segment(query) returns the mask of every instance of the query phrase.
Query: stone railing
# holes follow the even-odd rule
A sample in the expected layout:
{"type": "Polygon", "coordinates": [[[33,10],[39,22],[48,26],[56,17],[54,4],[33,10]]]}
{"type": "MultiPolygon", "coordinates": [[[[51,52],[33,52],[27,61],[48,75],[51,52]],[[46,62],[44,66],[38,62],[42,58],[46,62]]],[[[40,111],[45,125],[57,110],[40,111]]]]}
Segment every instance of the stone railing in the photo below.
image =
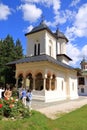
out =
{"type": "Polygon", "coordinates": [[[39,91],[37,90],[33,90],[32,93],[34,95],[41,96],[45,96],[45,91],[43,90],[39,91]]]}

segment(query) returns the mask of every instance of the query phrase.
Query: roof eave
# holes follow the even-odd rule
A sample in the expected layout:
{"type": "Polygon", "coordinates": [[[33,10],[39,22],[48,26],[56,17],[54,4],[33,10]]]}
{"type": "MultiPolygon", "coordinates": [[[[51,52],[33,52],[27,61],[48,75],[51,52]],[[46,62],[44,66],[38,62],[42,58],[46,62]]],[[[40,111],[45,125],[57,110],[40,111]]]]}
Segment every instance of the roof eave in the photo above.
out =
{"type": "Polygon", "coordinates": [[[40,31],[47,30],[51,35],[57,39],[57,36],[54,35],[54,32],[53,34],[51,30],[47,28],[42,28],[44,29],[35,30],[37,31],[32,31],[28,33],[25,34],[25,36],[35,33],[39,32],[40,31]]]}

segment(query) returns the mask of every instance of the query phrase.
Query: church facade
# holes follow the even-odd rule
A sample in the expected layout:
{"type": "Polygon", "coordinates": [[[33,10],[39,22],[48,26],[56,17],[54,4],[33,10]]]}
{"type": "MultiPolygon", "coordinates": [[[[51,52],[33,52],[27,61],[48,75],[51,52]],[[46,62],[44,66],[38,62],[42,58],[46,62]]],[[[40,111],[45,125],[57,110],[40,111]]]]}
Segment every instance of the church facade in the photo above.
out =
{"type": "Polygon", "coordinates": [[[43,20],[39,25],[33,28],[30,32],[25,34],[25,35],[27,39],[27,55],[25,58],[15,61],[8,63],[11,64],[15,64],[16,66],[16,76],[15,74],[16,81],[16,85],[19,89],[21,86],[21,85],[27,89],[29,88],[32,89],[33,97],[33,99],[41,100],[45,102],[49,102],[54,101],[69,99],[74,99],[78,98],[77,85],[77,71],[69,65],[69,61],[72,59],[66,55],[66,47],[68,40],[63,33],[58,30],[54,33],[50,30],[43,20]]]}
{"type": "Polygon", "coordinates": [[[83,59],[80,64],[81,65],[81,69],[78,74],[78,94],[81,96],[87,96],[87,62],[83,57],[83,59]]]}

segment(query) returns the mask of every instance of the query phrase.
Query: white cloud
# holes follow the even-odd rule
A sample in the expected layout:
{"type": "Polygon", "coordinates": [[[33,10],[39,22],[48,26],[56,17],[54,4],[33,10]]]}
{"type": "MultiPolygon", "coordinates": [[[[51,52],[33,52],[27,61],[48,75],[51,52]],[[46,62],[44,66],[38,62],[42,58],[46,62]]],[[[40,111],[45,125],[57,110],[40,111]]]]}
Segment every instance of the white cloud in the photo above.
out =
{"type": "Polygon", "coordinates": [[[20,0],[23,2],[34,3],[34,2],[37,3],[41,1],[42,0],[20,0]]]}
{"type": "MultiPolygon", "coordinates": [[[[69,22],[70,21],[74,21],[74,16],[75,18],[76,12],[75,11],[71,11],[67,9],[68,10],[62,11],[61,10],[57,12],[57,13],[54,17],[54,18],[53,22],[49,21],[46,21],[46,23],[48,26],[55,27],[58,25],[66,23],[68,21],[69,22]]],[[[69,30],[69,26],[68,29],[69,33],[70,31],[69,30]]],[[[67,31],[67,33],[68,33],[68,32],[67,31]]]]}
{"type": "MultiPolygon", "coordinates": [[[[56,20],[56,16],[55,15],[57,15],[58,17],[59,11],[61,4],[60,0],[22,0],[20,1],[25,2],[18,8],[21,9],[23,12],[23,16],[24,20],[32,22],[36,22],[37,19],[40,18],[40,17],[42,13],[42,9],[38,8],[37,5],[41,5],[48,8],[52,7],[54,14],[55,18],[55,20],[56,20]],[[31,12],[33,13],[28,13],[31,12]]],[[[56,21],[55,21],[55,22],[51,24],[51,23],[50,21],[50,25],[55,26],[56,25],[58,21],[56,21]]],[[[62,21],[66,20],[65,19],[59,16],[60,20],[62,21]]],[[[49,22],[48,20],[47,24],[49,22]]]]}
{"type": "Polygon", "coordinates": [[[40,16],[41,18],[42,10],[36,7],[35,5],[29,4],[26,3],[26,4],[20,6],[19,9],[21,9],[23,12],[23,17],[25,21],[35,22],[40,16]]]}
{"type": "Polygon", "coordinates": [[[66,30],[65,34],[69,40],[70,41],[74,41],[76,37],[77,36],[73,33],[77,30],[76,29],[73,25],[73,27],[69,27],[71,28],[67,27],[66,30]]]}
{"type": "Polygon", "coordinates": [[[60,0],[53,0],[53,6],[54,12],[56,15],[61,6],[61,4],[60,0]]]}
{"type": "Polygon", "coordinates": [[[72,0],[71,4],[69,5],[71,6],[75,6],[81,1],[79,0],[72,0]]]}
{"type": "Polygon", "coordinates": [[[0,20],[7,20],[9,15],[11,15],[11,11],[9,7],[8,6],[1,3],[0,4],[0,20]]]}
{"type": "Polygon", "coordinates": [[[83,56],[85,56],[87,59],[87,44],[82,48],[82,52],[83,56]]]}
{"type": "Polygon", "coordinates": [[[27,32],[30,32],[33,28],[33,26],[31,24],[30,27],[29,25],[25,31],[27,32]]]}
{"type": "Polygon", "coordinates": [[[70,39],[77,37],[87,37],[87,17],[86,19],[87,15],[87,4],[83,4],[79,9],[77,13],[74,18],[74,22],[72,27],[67,27],[66,33],[67,34],[65,35],[70,34],[68,35],[70,39]]]}
{"type": "Polygon", "coordinates": [[[86,4],[82,5],[82,6],[78,11],[77,16],[76,14],[76,19],[74,25],[77,29],[76,34],[76,35],[80,37],[87,36],[87,4],[86,4]]]}
{"type": "Polygon", "coordinates": [[[83,57],[87,58],[87,45],[83,46],[82,48],[78,48],[78,46],[76,45],[71,44],[73,43],[69,43],[67,46],[67,54],[72,60],[71,62],[70,60],[70,65],[75,66],[73,67],[77,67],[80,65],[76,63],[80,62],[83,58],[83,57]]]}
{"type": "Polygon", "coordinates": [[[76,45],[74,45],[70,43],[67,45],[67,54],[70,58],[71,56],[72,61],[69,63],[74,66],[76,65],[76,64],[79,60],[80,51],[79,50],[76,45]]]}
{"type": "Polygon", "coordinates": [[[60,8],[61,3],[60,0],[21,0],[26,3],[38,4],[42,4],[44,6],[48,7],[52,6],[54,11],[54,13],[58,13],[57,12],[60,8]]]}

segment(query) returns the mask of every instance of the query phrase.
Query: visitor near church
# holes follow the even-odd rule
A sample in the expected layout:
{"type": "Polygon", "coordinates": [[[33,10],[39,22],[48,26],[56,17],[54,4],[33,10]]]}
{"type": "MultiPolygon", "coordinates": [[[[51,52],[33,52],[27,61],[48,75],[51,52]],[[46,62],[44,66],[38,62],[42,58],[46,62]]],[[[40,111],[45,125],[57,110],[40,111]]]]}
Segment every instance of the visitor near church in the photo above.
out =
{"type": "Polygon", "coordinates": [[[31,110],[31,106],[32,96],[32,90],[30,88],[28,91],[27,89],[27,92],[26,96],[30,99],[28,100],[27,101],[27,105],[29,109],[30,110],[31,110]]]}
{"type": "Polygon", "coordinates": [[[0,85],[0,100],[2,98],[2,94],[4,91],[0,85]]]}
{"type": "Polygon", "coordinates": [[[7,100],[8,99],[12,96],[12,91],[10,90],[10,86],[7,86],[5,92],[4,91],[4,96],[7,100]]]}
{"type": "Polygon", "coordinates": [[[23,104],[26,106],[26,92],[25,88],[23,88],[21,94],[22,98],[21,96],[23,104]]]}

